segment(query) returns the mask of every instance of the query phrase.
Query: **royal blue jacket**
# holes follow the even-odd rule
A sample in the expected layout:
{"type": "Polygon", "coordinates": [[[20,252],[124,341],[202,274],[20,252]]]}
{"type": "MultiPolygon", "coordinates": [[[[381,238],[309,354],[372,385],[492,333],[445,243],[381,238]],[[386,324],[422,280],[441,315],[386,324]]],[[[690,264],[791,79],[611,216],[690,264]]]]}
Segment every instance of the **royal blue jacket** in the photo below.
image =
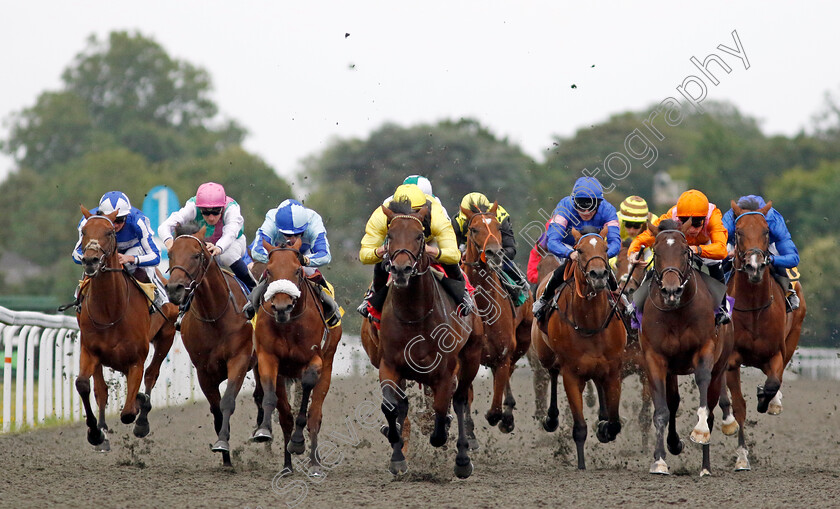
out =
{"type": "MultiPolygon", "coordinates": [[[[144,267],[149,266],[157,266],[160,262],[160,253],[153,239],[153,233],[148,219],[139,209],[132,207],[130,212],[126,217],[126,222],[120,231],[116,233],[117,247],[118,253],[125,254],[130,248],[140,248],[137,254],[139,262],[138,266],[144,267]]],[[[88,220],[83,217],[78,226],[79,234],[79,239],[72,254],[75,263],[80,264],[83,256],[82,235],[81,230],[88,220]]],[[[95,215],[98,211],[98,207],[89,211],[95,215]]]]}
{"type": "Polygon", "coordinates": [[[568,258],[574,247],[575,241],[571,232],[572,228],[580,229],[587,226],[595,227],[600,230],[606,225],[608,229],[607,241],[608,247],[608,258],[614,257],[619,253],[621,246],[619,231],[619,225],[616,208],[605,200],[601,200],[597,211],[591,220],[583,221],[573,205],[572,198],[567,196],[560,201],[553,212],[551,221],[547,230],[547,248],[553,254],[559,257],[568,258]]]}
{"type": "MultiPolygon", "coordinates": [[[[773,266],[784,268],[792,268],[798,266],[800,260],[798,251],[792,239],[783,217],[777,210],[771,207],[766,216],[766,220],[769,228],[769,241],[771,245],[775,244],[775,249],[779,254],[770,256],[770,261],[773,266]]],[[[727,228],[730,239],[734,239],[735,227],[735,219],[733,210],[729,209],[723,217],[723,224],[727,228]]],[[[749,195],[740,198],[739,201],[745,198],[750,198],[755,199],[758,203],[759,207],[763,207],[767,204],[761,196],[753,195],[749,195]]]]}

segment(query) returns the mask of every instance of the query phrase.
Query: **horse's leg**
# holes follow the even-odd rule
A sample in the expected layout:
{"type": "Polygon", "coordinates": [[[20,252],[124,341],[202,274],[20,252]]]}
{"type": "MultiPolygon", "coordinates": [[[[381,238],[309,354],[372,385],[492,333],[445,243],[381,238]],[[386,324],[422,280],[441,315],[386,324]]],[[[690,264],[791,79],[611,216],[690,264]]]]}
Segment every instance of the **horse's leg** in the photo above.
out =
{"type": "Polygon", "coordinates": [[[701,350],[695,369],[695,381],[698,388],[699,394],[698,423],[693,429],[690,435],[690,439],[694,442],[700,444],[708,444],[710,440],[711,432],[707,424],[709,413],[708,395],[712,376],[712,370],[714,362],[714,358],[713,354],[715,342],[709,341],[707,346],[701,350]]]}
{"type": "Polygon", "coordinates": [[[453,385],[451,376],[443,376],[433,388],[434,401],[432,406],[435,416],[434,428],[430,438],[430,444],[434,447],[440,447],[444,445],[448,438],[449,417],[448,412],[453,396],[455,387],[453,385]]]}
{"type": "Polygon", "coordinates": [[[543,422],[543,428],[550,433],[556,431],[559,424],[559,410],[557,404],[557,381],[559,374],[559,369],[552,369],[548,371],[550,379],[550,393],[549,406],[546,417],[543,422]]]}
{"type": "Polygon", "coordinates": [[[669,418],[667,442],[668,450],[672,455],[678,455],[684,450],[684,443],[680,438],[676,426],[676,418],[681,399],[679,392],[678,381],[678,376],[674,374],[668,374],[666,377],[666,397],[669,414],[669,418]]]}
{"type": "Polygon", "coordinates": [[[150,396],[159,376],[161,366],[171,348],[174,341],[174,325],[165,321],[157,312],[153,317],[162,322],[156,334],[151,341],[154,346],[154,352],[153,357],[144,375],[144,382],[145,394],[150,396]]]}
{"type": "Polygon", "coordinates": [[[407,470],[407,463],[402,450],[403,442],[402,434],[403,430],[401,424],[405,420],[408,410],[408,400],[404,390],[405,383],[394,369],[382,362],[379,369],[380,386],[382,391],[383,401],[381,407],[387,422],[387,429],[383,430],[389,442],[392,446],[392,453],[389,470],[393,475],[404,474],[407,470]]]}
{"type": "Polygon", "coordinates": [[[474,451],[479,450],[480,446],[474,431],[475,427],[472,415],[471,408],[474,398],[474,390],[472,384],[470,384],[468,392],[467,408],[465,414],[465,429],[469,446],[469,450],[474,451]]]}
{"type": "MultiPolygon", "coordinates": [[[[125,405],[121,413],[121,421],[125,424],[129,424],[135,421],[138,416],[139,411],[143,411],[147,406],[150,410],[151,404],[147,401],[142,401],[146,398],[145,394],[140,394],[139,390],[142,381],[144,358],[130,367],[126,375],[127,383],[127,392],[125,405]]],[[[138,430],[136,424],[135,429],[135,437],[138,431],[142,432],[143,429],[138,430]]],[[[146,428],[148,428],[148,421],[145,422],[146,428]]]]}
{"type": "Polygon", "coordinates": [[[502,405],[504,392],[510,377],[510,360],[508,356],[499,364],[492,368],[494,384],[493,391],[493,395],[490,408],[486,414],[486,419],[491,426],[494,426],[500,422],[503,416],[502,405]]]}
{"type": "Polygon", "coordinates": [[[585,398],[586,404],[589,408],[593,408],[597,404],[596,399],[597,391],[592,380],[586,381],[585,390],[585,398]]]}
{"type": "Polygon", "coordinates": [[[467,478],[473,473],[473,466],[469,456],[470,442],[465,425],[467,415],[470,411],[473,395],[472,384],[480,366],[481,348],[480,342],[471,336],[465,345],[459,353],[460,367],[458,371],[458,383],[452,398],[452,402],[458,424],[458,432],[456,462],[454,469],[455,475],[460,478],[467,478]]]}
{"type": "MultiPolygon", "coordinates": [[[[218,437],[222,428],[223,416],[220,406],[221,396],[219,390],[219,382],[211,378],[204,369],[199,369],[197,375],[199,385],[209,404],[214,423],[214,429],[218,437]]],[[[223,452],[223,466],[231,466],[229,451],[219,448],[219,440],[211,447],[214,452],[223,452]]]]}
{"type": "Polygon", "coordinates": [[[658,355],[651,352],[646,355],[646,363],[648,367],[649,384],[654,405],[654,412],[653,419],[656,435],[655,439],[654,460],[649,472],[655,474],[669,474],[668,466],[665,460],[665,430],[670,418],[667,397],[666,379],[667,369],[665,359],[658,355]]]}
{"type": "Polygon", "coordinates": [[[770,403],[775,397],[781,385],[782,373],[784,366],[784,356],[781,350],[772,357],[766,365],[763,371],[767,377],[763,386],[757,387],[757,411],[760,413],[766,413],[770,403]]]}
{"type": "Polygon", "coordinates": [[[736,450],[736,456],[735,471],[749,471],[751,468],[749,460],[749,452],[746,444],[745,435],[746,402],[741,389],[740,366],[727,372],[726,382],[731,394],[732,411],[734,415],[735,425],[735,429],[738,433],[738,447],[736,450]]]}
{"type": "Polygon", "coordinates": [[[259,368],[258,364],[255,362],[252,371],[255,382],[255,387],[253,397],[257,410],[256,426],[258,428],[263,418],[264,413],[263,406],[264,391],[260,377],[259,368]]]}
{"type": "MultiPolygon", "coordinates": [[[[302,388],[302,395],[298,414],[295,420],[295,426],[288,449],[291,454],[302,454],[305,450],[305,442],[303,434],[303,430],[307,423],[307,417],[310,395],[322,376],[322,360],[320,355],[315,355],[305,369],[304,369],[300,380],[302,388]]],[[[313,444],[313,451],[315,447],[313,444]]]]}
{"type": "MultiPolygon", "coordinates": [[[[309,477],[315,477],[323,476],[319,459],[317,452],[318,446],[318,436],[322,421],[322,409],[325,398],[330,388],[332,364],[331,360],[327,360],[323,362],[322,367],[318,381],[312,393],[311,402],[311,406],[308,414],[307,427],[309,432],[310,444],[310,458],[309,477]]],[[[406,422],[410,419],[406,418],[406,422]]]]}
{"type": "Polygon", "coordinates": [[[603,443],[614,441],[621,429],[621,423],[619,413],[619,409],[621,393],[621,378],[620,373],[621,369],[619,364],[616,369],[612,370],[605,379],[598,384],[602,387],[601,393],[606,401],[606,413],[606,418],[601,420],[598,424],[597,431],[597,438],[603,443]]]}
{"type": "Polygon", "coordinates": [[[99,420],[98,425],[99,429],[103,431],[104,439],[100,445],[96,446],[96,450],[100,452],[106,452],[110,451],[110,447],[109,440],[106,433],[108,429],[105,419],[105,414],[108,398],[108,387],[104,379],[103,368],[101,364],[97,364],[93,374],[94,384],[94,392],[99,412],[99,420]]]}
{"type": "MultiPolygon", "coordinates": [[[[262,412],[262,419],[257,429],[254,433],[252,439],[258,442],[269,442],[273,440],[271,420],[274,411],[278,404],[278,394],[281,393],[278,382],[278,360],[276,356],[267,352],[259,352],[258,359],[260,382],[263,391],[262,412]]],[[[285,381],[283,381],[282,393],[286,395],[285,381]]],[[[286,399],[284,404],[288,405],[288,400],[286,399]]]]}
{"type": "Polygon", "coordinates": [[[105,439],[105,435],[101,429],[97,426],[97,420],[90,403],[90,377],[95,371],[98,364],[97,359],[93,357],[83,345],[80,350],[80,360],[79,373],[76,379],[75,386],[82,400],[86,414],[87,434],[87,439],[90,444],[96,446],[102,444],[105,439]]]}
{"type": "Polygon", "coordinates": [[[549,385],[549,378],[548,371],[542,365],[534,348],[529,348],[527,354],[527,358],[532,371],[532,376],[535,398],[535,409],[534,418],[539,421],[544,421],[547,411],[547,393],[549,385]]]}
{"type": "MultiPolygon", "coordinates": [[[[586,384],[586,381],[577,377],[571,369],[563,369],[563,382],[569,405],[573,418],[573,426],[572,435],[577,449],[578,469],[585,470],[584,445],[587,434],[586,422],[583,413],[583,391],[586,384]]],[[[556,395],[556,384],[553,378],[552,383],[552,396],[556,395]]]]}
{"type": "MultiPolygon", "coordinates": [[[[283,473],[292,474],[293,468],[291,454],[288,450],[288,446],[290,442],[294,426],[294,421],[285,381],[281,379],[276,384],[276,393],[273,389],[271,394],[273,394],[277,403],[278,419],[283,433],[284,441],[283,453],[284,455],[284,466],[283,473]]],[[[271,413],[267,413],[268,417],[266,420],[270,421],[270,417],[271,413]]]]}
{"type": "Polygon", "coordinates": [[[221,400],[220,407],[222,419],[220,427],[217,431],[217,440],[212,447],[212,451],[222,453],[223,459],[225,466],[231,466],[229,441],[230,437],[230,420],[231,416],[235,411],[237,397],[244,381],[250,359],[250,350],[242,352],[237,356],[227,361],[227,371],[228,381],[224,395],[221,400]]]}
{"type": "MultiPolygon", "coordinates": [[[[504,433],[509,433],[513,431],[515,426],[513,412],[516,405],[516,401],[511,388],[510,377],[509,375],[508,381],[505,387],[504,412],[503,418],[499,425],[499,429],[504,433]]],[[[510,375],[512,376],[515,366],[511,365],[510,375]]]]}
{"type": "Polygon", "coordinates": [[[726,386],[734,375],[731,372],[731,368],[728,368],[729,371],[722,381],[722,389],[719,401],[719,405],[722,412],[722,419],[721,430],[724,435],[728,436],[732,436],[738,431],[739,427],[733,413],[731,400],[727,391],[726,386]]]}
{"type": "Polygon", "coordinates": [[[638,373],[641,387],[641,396],[642,400],[638,420],[642,437],[642,445],[643,449],[649,448],[649,431],[652,419],[652,402],[651,391],[646,371],[642,367],[638,373]]]}

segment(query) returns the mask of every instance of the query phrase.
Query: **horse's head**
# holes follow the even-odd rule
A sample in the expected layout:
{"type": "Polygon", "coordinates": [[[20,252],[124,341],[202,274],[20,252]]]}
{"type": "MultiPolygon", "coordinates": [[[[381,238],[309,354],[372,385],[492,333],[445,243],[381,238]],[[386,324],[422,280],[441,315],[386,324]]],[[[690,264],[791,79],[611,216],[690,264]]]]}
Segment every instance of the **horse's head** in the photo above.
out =
{"type": "Polygon", "coordinates": [[[604,289],[608,286],[609,263],[607,257],[607,247],[606,238],[609,227],[605,226],[598,232],[592,232],[582,233],[573,227],[572,234],[575,240],[575,250],[578,254],[577,259],[577,269],[596,293],[604,289]]]}
{"type": "Polygon", "coordinates": [[[292,311],[301,295],[301,291],[304,275],[304,257],[299,251],[302,241],[300,237],[296,237],[291,243],[284,243],[275,247],[263,240],[263,246],[268,253],[268,260],[266,264],[265,274],[268,284],[264,297],[265,303],[269,304],[276,323],[286,323],[290,321],[292,311]]]}
{"type": "Polygon", "coordinates": [[[166,286],[168,296],[170,301],[175,304],[180,305],[188,296],[192,294],[201,283],[210,265],[211,257],[203,240],[206,232],[206,227],[200,226],[193,221],[184,225],[179,225],[175,230],[175,238],[171,247],[168,252],[170,265],[169,269],[170,277],[166,286]]]}
{"type": "Polygon", "coordinates": [[[117,245],[114,221],[117,215],[117,210],[105,215],[95,215],[83,206],[79,206],[86,221],[81,231],[82,237],[81,245],[83,250],[82,263],[85,275],[89,277],[94,277],[104,269],[108,259],[116,254],[117,245]]]}
{"type": "Polygon", "coordinates": [[[632,266],[628,260],[629,247],[632,242],[632,238],[628,238],[623,241],[621,249],[617,257],[615,269],[616,276],[620,284],[624,285],[623,288],[625,293],[629,296],[633,294],[640,286],[644,273],[644,267],[638,267],[631,272],[632,266]]]}
{"type": "Polygon", "coordinates": [[[467,249],[468,253],[474,252],[480,260],[484,262],[493,269],[500,268],[504,260],[504,253],[501,240],[500,224],[497,219],[496,214],[498,205],[495,201],[489,209],[476,211],[461,207],[461,211],[465,217],[468,226],[467,239],[469,243],[467,249]]]}
{"type": "Polygon", "coordinates": [[[656,238],[653,246],[654,254],[654,282],[659,286],[662,299],[666,308],[674,308],[678,307],[691,274],[691,252],[686,237],[685,231],[692,226],[690,221],[681,225],[677,222],[672,220],[664,220],[658,226],[648,223],[649,230],[656,238]]]}
{"type": "Polygon", "coordinates": [[[430,220],[430,209],[428,203],[415,212],[407,201],[393,202],[387,207],[381,206],[387,218],[388,230],[385,242],[387,259],[390,265],[389,271],[391,275],[393,285],[398,288],[404,288],[408,286],[410,278],[415,275],[423,268],[425,257],[425,242],[427,225],[430,220]]]}
{"type": "Polygon", "coordinates": [[[770,265],[769,240],[769,227],[766,219],[766,215],[772,206],[772,202],[768,202],[764,207],[758,208],[756,203],[745,203],[743,208],[732,200],[731,204],[735,217],[735,226],[734,241],[736,252],[733,263],[735,270],[745,272],[750,283],[757,284],[761,282],[766,268],[770,265]]]}

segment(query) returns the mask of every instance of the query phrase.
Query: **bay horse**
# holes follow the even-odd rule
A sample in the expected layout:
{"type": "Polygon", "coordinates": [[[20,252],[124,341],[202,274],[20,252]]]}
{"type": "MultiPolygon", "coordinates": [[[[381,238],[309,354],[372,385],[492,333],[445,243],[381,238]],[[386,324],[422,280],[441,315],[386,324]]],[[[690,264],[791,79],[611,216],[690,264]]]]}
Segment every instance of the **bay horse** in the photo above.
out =
{"type": "Polygon", "coordinates": [[[269,442],[273,440],[271,418],[276,407],[284,437],[284,471],[292,472],[291,454],[305,453],[304,425],[309,430],[310,448],[308,472],[309,477],[323,477],[318,453],[318,435],[321,428],[323,403],[330,387],[333,361],[342,333],[341,326],[327,327],[320,299],[304,271],[304,256],[300,253],[301,239],[297,238],[292,242],[275,246],[263,241],[263,245],[268,253],[265,275],[269,282],[264,298],[257,313],[254,337],[260,380],[264,393],[262,419],[252,438],[257,442],[269,442]],[[302,388],[301,406],[294,420],[288,397],[286,382],[287,378],[300,378],[302,388]]]}
{"type": "Polygon", "coordinates": [[[121,423],[128,424],[136,421],[133,432],[139,438],[147,436],[150,430],[148,415],[151,408],[151,392],[157,380],[161,364],[172,345],[175,334],[174,320],[178,309],[168,302],[160,311],[149,314],[150,301],[118,261],[115,222],[117,211],[104,215],[93,215],[84,206],[80,206],[83,215],[87,221],[82,228],[82,262],[86,281],[81,304],[77,312],[81,343],[79,372],[75,384],[85,409],[88,441],[100,451],[110,451],[105,414],[108,398],[108,388],[103,377],[103,365],[126,375],[126,402],[120,414],[121,423]],[[94,391],[99,413],[98,421],[90,404],[90,376],[94,377],[94,391]],[[148,355],[150,342],[155,345],[155,354],[144,375],[144,364],[148,355]],[[145,379],[145,393],[139,393],[141,379],[145,379]]]}
{"type": "MultiPolygon", "coordinates": [[[[584,445],[587,434],[586,422],[583,413],[583,391],[587,380],[593,380],[599,396],[599,410],[596,436],[601,443],[613,442],[621,429],[619,410],[621,391],[621,371],[626,338],[626,332],[608,297],[610,268],[607,257],[606,226],[597,233],[582,233],[573,227],[572,232],[575,242],[576,260],[567,262],[567,274],[573,271],[573,279],[560,289],[556,312],[551,312],[545,321],[537,322],[546,339],[537,343],[536,348],[543,366],[548,370],[551,381],[550,407],[543,427],[550,433],[558,428],[557,379],[562,372],[563,383],[574,421],[572,435],[577,448],[578,469],[585,469],[584,445]]],[[[544,291],[546,279],[541,284],[538,292],[544,291]]]]}
{"type": "Polygon", "coordinates": [[[763,385],[757,388],[758,413],[781,414],[781,386],[784,370],[797,347],[806,310],[805,302],[800,285],[796,289],[800,297],[800,307],[790,313],[786,313],[785,290],[773,278],[769,261],[769,228],[765,217],[772,206],[772,201],[757,210],[742,209],[733,200],[731,204],[735,219],[733,274],[729,282],[729,293],[736,299],[733,310],[734,348],[729,359],[727,382],[731,395],[731,412],[728,398],[722,395],[721,404],[724,415],[722,430],[725,435],[739,434],[735,471],[750,470],[750,465],[744,431],[746,404],[741,388],[740,369],[741,365],[759,368],[767,377],[763,385]]]}
{"type": "Polygon", "coordinates": [[[387,206],[381,206],[389,225],[385,242],[391,283],[382,311],[379,338],[379,375],[383,396],[382,409],[387,421],[386,435],[393,448],[389,469],[393,475],[407,472],[407,463],[402,450],[404,429],[398,423],[405,422],[409,405],[405,390],[407,380],[413,380],[432,388],[435,425],[429,441],[433,447],[441,447],[447,442],[448,410],[451,403],[456,415],[458,428],[457,449],[454,472],[458,478],[467,478],[472,474],[473,466],[469,456],[469,443],[465,428],[466,415],[469,410],[469,392],[479,367],[482,351],[481,339],[474,331],[481,328],[481,321],[475,313],[463,318],[459,316],[453,299],[444,293],[431,268],[431,257],[425,252],[426,240],[425,230],[430,221],[430,210],[427,203],[415,213],[408,202],[392,202],[387,206]]]}
{"type": "MultiPolygon", "coordinates": [[[[644,357],[641,350],[638,329],[628,328],[627,341],[622,368],[622,380],[633,375],[638,375],[641,387],[641,405],[638,417],[638,421],[642,437],[642,445],[646,450],[649,440],[649,432],[652,416],[652,401],[644,357]]],[[[629,299],[640,286],[644,277],[645,267],[638,264],[634,270],[628,259],[628,252],[632,239],[628,238],[622,243],[622,247],[616,258],[615,274],[620,286],[629,299]]]]}
{"type": "Polygon", "coordinates": [[[677,375],[694,374],[699,393],[698,421],[690,435],[691,440],[702,445],[702,476],[711,474],[709,447],[714,418],[713,411],[718,402],[724,383],[727,363],[733,347],[733,333],[731,324],[715,326],[714,308],[718,305],[700,272],[692,267],[692,254],[684,232],[692,225],[688,221],[681,226],[674,220],[663,220],[658,227],[648,222],[648,228],[654,236],[654,265],[650,279],[650,291],[643,304],[644,313],[641,321],[640,342],[645,359],[654,406],[654,425],[657,437],[650,474],[669,474],[665,456],[664,438],[666,423],[668,427],[667,446],[671,454],[680,454],[684,446],[676,430],[676,417],[680,400],[677,375]]]}
{"type": "Polygon", "coordinates": [[[466,275],[475,288],[476,309],[483,322],[483,341],[482,364],[490,368],[493,374],[494,384],[491,406],[485,417],[491,426],[498,426],[503,433],[510,433],[514,428],[513,410],[516,404],[510,385],[510,378],[518,360],[526,354],[531,343],[530,332],[533,315],[531,310],[533,302],[530,292],[525,303],[517,307],[499,277],[505,257],[501,241],[500,224],[495,216],[498,205],[495,201],[489,209],[477,212],[461,207],[467,225],[466,248],[462,262],[466,275]],[[502,408],[504,394],[504,411],[502,408]]]}
{"type": "MultiPolygon", "coordinates": [[[[234,276],[221,270],[217,259],[206,249],[204,228],[193,222],[176,227],[174,240],[169,252],[170,263],[167,290],[170,301],[177,305],[189,303],[181,324],[181,334],[184,345],[195,368],[199,384],[210,406],[218,439],[210,450],[222,453],[223,465],[231,466],[229,439],[230,435],[230,417],[235,412],[236,399],[249,368],[255,365],[252,324],[240,311],[246,300],[245,294],[234,276]],[[220,396],[219,385],[223,380],[228,380],[224,397],[220,396]]],[[[258,424],[262,413],[262,388],[257,379],[254,398],[258,407],[258,424]]]]}

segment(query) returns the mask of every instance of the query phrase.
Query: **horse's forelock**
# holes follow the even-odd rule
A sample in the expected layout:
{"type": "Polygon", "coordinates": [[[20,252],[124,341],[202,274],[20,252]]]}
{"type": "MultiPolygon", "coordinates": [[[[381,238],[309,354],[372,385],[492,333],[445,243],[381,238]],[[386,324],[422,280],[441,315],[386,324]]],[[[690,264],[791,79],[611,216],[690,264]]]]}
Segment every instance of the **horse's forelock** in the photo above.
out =
{"type": "Polygon", "coordinates": [[[174,231],[174,235],[177,239],[177,237],[183,235],[193,235],[200,231],[201,227],[196,221],[191,221],[186,223],[177,225],[174,231]]]}
{"type": "Polygon", "coordinates": [[[600,233],[600,228],[593,226],[585,226],[578,230],[583,235],[595,233],[600,233]]]}
{"type": "Polygon", "coordinates": [[[757,199],[744,197],[737,202],[738,208],[739,206],[742,210],[749,211],[758,211],[761,207],[757,199]]]}
{"type": "Polygon", "coordinates": [[[392,211],[398,214],[412,214],[414,211],[411,206],[410,200],[405,199],[399,200],[393,200],[389,203],[388,208],[392,211]]]}
{"type": "Polygon", "coordinates": [[[658,228],[660,231],[671,230],[680,230],[681,226],[679,222],[671,219],[667,219],[659,222],[658,228]]]}

